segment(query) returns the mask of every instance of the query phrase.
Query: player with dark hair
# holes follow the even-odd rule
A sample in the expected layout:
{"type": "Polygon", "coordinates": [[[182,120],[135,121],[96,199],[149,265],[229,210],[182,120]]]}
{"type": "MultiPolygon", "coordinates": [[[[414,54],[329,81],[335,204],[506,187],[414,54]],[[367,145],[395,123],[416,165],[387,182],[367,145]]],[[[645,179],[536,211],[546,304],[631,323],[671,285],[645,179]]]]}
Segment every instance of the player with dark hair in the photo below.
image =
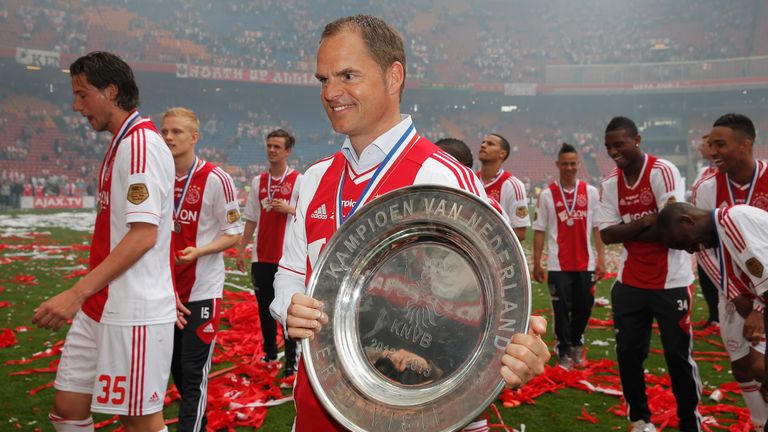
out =
{"type": "Polygon", "coordinates": [[[697,408],[700,397],[700,385],[698,369],[692,355],[692,340],[690,319],[693,276],[690,255],[684,252],[671,250],[660,243],[656,226],[657,213],[667,204],[684,201],[684,185],[676,166],[670,162],[645,153],[640,149],[641,137],[634,122],[626,117],[614,117],[607,126],[605,133],[605,148],[617,167],[603,179],[599,210],[595,218],[605,244],[622,243],[625,249],[618,276],[611,290],[611,299],[616,330],[616,350],[623,393],[628,407],[628,416],[634,432],[655,432],[647,399],[643,364],[648,355],[653,319],[657,320],[677,406],[680,431],[700,431],[701,417],[697,408]]]}
{"type": "Polygon", "coordinates": [[[571,144],[563,143],[555,164],[559,172],[559,179],[553,182],[542,191],[538,198],[534,222],[533,263],[533,279],[540,283],[547,281],[552,302],[554,319],[554,331],[558,342],[557,349],[560,365],[566,368],[584,365],[583,337],[594,302],[594,283],[601,279],[605,269],[604,246],[600,238],[594,218],[599,204],[599,193],[595,187],[577,178],[581,160],[577,151],[571,144]],[[545,237],[548,232],[548,255],[546,279],[541,260],[545,237]],[[593,233],[595,248],[591,248],[593,233]]]}
{"type": "Polygon", "coordinates": [[[461,163],[465,166],[471,169],[474,162],[472,153],[468,146],[461,140],[454,138],[443,138],[435,142],[435,145],[458,160],[461,163]]]}
{"type": "Polygon", "coordinates": [[[141,117],[137,111],[139,93],[130,67],[117,56],[104,52],[93,52],[76,60],[70,67],[74,110],[86,118],[96,132],[108,131],[113,137],[101,166],[99,177],[97,214],[90,254],[90,272],[67,290],[42,303],[35,311],[33,320],[38,326],[57,329],[74,317],[65,342],[55,381],[56,393],[50,418],[57,432],[93,431],[91,412],[118,414],[127,430],[166,431],[162,411],[172,357],[174,324],[177,314],[172,273],[171,242],[173,207],[174,162],[170,151],[150,120],[141,117]]]}
{"type": "MultiPolygon", "coordinates": [[[[768,163],[754,158],[753,153],[755,130],[751,120],[743,114],[724,114],[715,121],[708,137],[709,153],[717,171],[702,179],[693,187],[692,202],[694,206],[708,211],[732,205],[745,204],[768,211],[768,163]]],[[[768,420],[768,407],[759,392],[759,383],[765,350],[764,338],[756,343],[751,335],[764,333],[762,316],[765,305],[761,298],[753,293],[738,280],[723,280],[719,257],[714,250],[697,251],[697,260],[719,291],[719,303],[720,333],[732,364],[731,370],[742,391],[742,396],[750,412],[752,422],[757,428],[768,420]]]]}
{"type": "MultiPolygon", "coordinates": [[[[677,203],[666,207],[659,215],[658,222],[661,241],[670,248],[686,250],[691,253],[707,250],[717,253],[721,258],[719,263],[722,273],[726,274],[725,286],[736,282],[756,298],[760,298],[763,303],[767,302],[768,281],[766,277],[765,264],[768,260],[766,241],[768,237],[768,213],[760,209],[747,205],[739,205],[727,206],[711,210],[697,208],[685,203],[677,203]]],[[[768,379],[764,365],[757,362],[753,371],[757,380],[762,382],[761,391],[763,397],[768,397],[768,379]]],[[[754,343],[765,343],[764,335],[754,331],[744,336],[754,343]]],[[[766,423],[756,423],[753,413],[753,426],[756,431],[763,431],[766,423]]],[[[763,313],[763,327],[768,326],[768,314],[763,313]]]]}
{"type": "MultiPolygon", "coordinates": [[[[259,309],[264,355],[262,362],[275,362],[278,358],[277,331],[277,323],[270,313],[270,304],[275,299],[274,281],[287,233],[286,228],[294,214],[303,175],[288,166],[287,160],[296,141],[292,134],[282,129],[270,131],[266,138],[266,153],[270,168],[253,179],[248,197],[244,214],[246,221],[244,234],[240,243],[237,265],[241,271],[245,271],[245,246],[253,240],[251,272],[252,281],[259,309]]],[[[284,344],[286,361],[283,376],[286,378],[295,375],[297,360],[297,342],[284,336],[284,344]]]]}
{"type": "MultiPolygon", "coordinates": [[[[719,313],[718,309],[719,295],[719,291],[702,266],[697,260],[697,274],[702,293],[707,304],[708,310],[708,317],[704,325],[706,327],[712,324],[719,325],[719,313]]],[[[717,168],[712,161],[712,155],[709,142],[709,133],[702,136],[697,148],[705,164],[698,173],[691,189],[690,197],[692,198],[692,192],[702,180],[717,172],[717,168]]]]}
{"type": "Polygon", "coordinates": [[[510,153],[510,146],[508,141],[499,134],[491,133],[484,137],[479,150],[478,159],[481,163],[481,169],[476,173],[484,183],[484,188],[488,196],[499,202],[509,217],[511,225],[521,243],[525,238],[527,228],[531,226],[528,210],[528,204],[525,184],[516,177],[502,168],[502,164],[508,157],[510,153]]]}

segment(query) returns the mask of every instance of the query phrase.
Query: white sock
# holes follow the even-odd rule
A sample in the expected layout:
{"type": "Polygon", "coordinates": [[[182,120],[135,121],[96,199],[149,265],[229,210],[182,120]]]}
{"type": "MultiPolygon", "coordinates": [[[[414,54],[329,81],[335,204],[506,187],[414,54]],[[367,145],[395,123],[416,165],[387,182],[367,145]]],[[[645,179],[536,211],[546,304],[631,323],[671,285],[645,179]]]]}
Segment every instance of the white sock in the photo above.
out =
{"type": "Polygon", "coordinates": [[[490,431],[487,419],[478,420],[471,423],[465,426],[461,431],[464,432],[488,432],[490,431]]]}
{"type": "Polygon", "coordinates": [[[764,425],[768,419],[768,408],[760,392],[760,383],[755,380],[748,382],[738,382],[742,392],[742,396],[749,411],[753,425],[764,425]]]}
{"type": "Polygon", "coordinates": [[[167,426],[164,426],[164,428],[157,432],[168,432],[168,430],[167,426]]]}
{"type": "Polygon", "coordinates": [[[77,420],[66,420],[52,413],[49,413],[49,418],[56,432],[93,432],[94,428],[93,417],[88,417],[87,419],[77,420]]]}

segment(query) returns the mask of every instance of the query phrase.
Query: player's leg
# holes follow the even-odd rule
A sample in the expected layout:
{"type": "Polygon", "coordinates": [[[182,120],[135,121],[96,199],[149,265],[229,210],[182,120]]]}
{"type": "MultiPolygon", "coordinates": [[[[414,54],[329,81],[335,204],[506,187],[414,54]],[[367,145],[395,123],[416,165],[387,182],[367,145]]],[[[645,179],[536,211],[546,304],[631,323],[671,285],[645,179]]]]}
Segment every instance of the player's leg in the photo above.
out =
{"type": "Polygon", "coordinates": [[[558,271],[548,271],[548,277],[547,281],[552,304],[554,323],[554,333],[558,343],[556,348],[559,359],[559,364],[564,367],[570,367],[572,363],[570,359],[571,339],[572,341],[571,328],[570,306],[571,302],[571,282],[566,272],[558,271]]]}
{"type": "Polygon", "coordinates": [[[252,263],[252,275],[255,293],[258,305],[261,329],[263,340],[263,349],[265,353],[264,361],[272,361],[277,359],[278,349],[276,341],[277,324],[269,311],[269,307],[274,298],[274,290],[273,285],[274,277],[273,266],[276,270],[276,265],[264,263],[252,263]]]}
{"type": "Polygon", "coordinates": [[[750,342],[743,337],[744,318],[738,313],[736,305],[720,292],[718,306],[719,312],[721,337],[731,360],[731,370],[734,377],[742,391],[742,397],[749,411],[753,425],[759,425],[768,420],[768,407],[759,392],[759,383],[757,379],[763,375],[754,375],[755,369],[755,362],[762,366],[763,360],[760,354],[753,352],[750,342]]]}
{"type": "Polygon", "coordinates": [[[611,292],[611,300],[616,331],[616,350],[622,389],[628,408],[628,417],[631,422],[642,420],[646,422],[651,422],[651,413],[648,405],[643,364],[648,355],[651,334],[653,315],[648,305],[649,301],[649,290],[637,288],[625,285],[617,281],[613,286],[611,292]]]}
{"type": "Polygon", "coordinates": [[[175,386],[180,395],[184,392],[183,384],[184,380],[182,364],[183,340],[184,330],[182,329],[174,328],[174,338],[172,359],[171,366],[171,374],[175,386]]]}
{"type": "Polygon", "coordinates": [[[91,411],[101,413],[119,415],[122,422],[128,432],[141,431],[161,431],[164,427],[162,411],[168,380],[172,355],[175,323],[165,323],[150,325],[124,326],[106,325],[102,324],[97,338],[98,356],[96,367],[97,376],[93,391],[94,397],[91,403],[91,411]]]}
{"type": "Polygon", "coordinates": [[[588,323],[594,303],[594,288],[595,284],[592,279],[593,272],[571,272],[570,274],[573,280],[572,289],[573,287],[571,311],[571,332],[572,358],[575,364],[579,366],[583,364],[583,354],[582,350],[584,333],[588,323]]]}
{"type": "Polygon", "coordinates": [[[94,431],[94,424],[90,410],[90,406],[92,395],[88,394],[57,390],[54,399],[54,405],[51,413],[49,413],[49,419],[53,427],[56,432],[90,432],[94,431]]]}
{"type": "Polygon", "coordinates": [[[184,329],[181,359],[184,381],[178,418],[179,418],[178,432],[197,432],[206,430],[207,419],[206,417],[208,376],[220,320],[220,299],[209,299],[198,301],[190,302],[185,305],[191,312],[187,319],[188,323],[184,329]]]}
{"type": "Polygon", "coordinates": [[[80,311],[75,317],[66,337],[54,385],[56,389],[53,406],[49,418],[56,432],[88,432],[94,430],[90,407],[95,376],[95,369],[97,353],[96,346],[96,322],[89,318],[80,311]]]}
{"type": "Polygon", "coordinates": [[[698,368],[692,356],[693,343],[692,338],[692,329],[690,321],[692,294],[692,287],[682,287],[655,291],[655,300],[651,303],[658,323],[666,362],[668,367],[673,391],[678,406],[679,430],[684,431],[701,431],[701,417],[698,411],[701,387],[698,368]]]}
{"type": "Polygon", "coordinates": [[[298,355],[298,346],[297,341],[292,339],[284,338],[285,358],[285,369],[283,375],[284,377],[288,377],[294,375],[297,369],[298,355]]]}

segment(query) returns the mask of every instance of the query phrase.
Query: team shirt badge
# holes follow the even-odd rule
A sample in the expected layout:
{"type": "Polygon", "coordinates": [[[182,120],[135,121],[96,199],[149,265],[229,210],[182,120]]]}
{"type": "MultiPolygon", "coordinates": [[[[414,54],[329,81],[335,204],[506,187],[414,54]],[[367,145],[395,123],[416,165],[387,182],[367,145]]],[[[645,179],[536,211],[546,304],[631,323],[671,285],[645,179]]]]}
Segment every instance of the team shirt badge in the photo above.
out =
{"type": "Polygon", "coordinates": [[[757,258],[753,257],[748,259],[745,263],[748,270],[752,275],[758,278],[761,278],[763,274],[764,269],[763,265],[757,258]]]}
{"type": "Polygon", "coordinates": [[[227,212],[227,222],[231,224],[239,220],[240,216],[239,212],[237,210],[233,209],[227,212]]]}
{"type": "Polygon", "coordinates": [[[149,196],[148,187],[143,183],[137,183],[129,186],[127,194],[127,200],[133,204],[136,205],[143,203],[149,196]]]}

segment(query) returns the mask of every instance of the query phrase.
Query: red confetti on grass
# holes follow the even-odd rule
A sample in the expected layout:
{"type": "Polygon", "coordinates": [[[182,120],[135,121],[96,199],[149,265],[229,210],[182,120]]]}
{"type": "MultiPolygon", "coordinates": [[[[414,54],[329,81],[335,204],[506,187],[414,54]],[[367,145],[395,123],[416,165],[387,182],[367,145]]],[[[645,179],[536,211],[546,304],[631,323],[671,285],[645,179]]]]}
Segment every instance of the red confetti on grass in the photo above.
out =
{"type": "Polygon", "coordinates": [[[14,276],[12,280],[19,284],[26,285],[37,285],[39,284],[36,279],[36,275],[31,275],[19,274],[14,276]]]}
{"type": "Polygon", "coordinates": [[[7,301],[0,301],[0,308],[3,308],[11,306],[11,304],[7,301]]]}
{"type": "Polygon", "coordinates": [[[14,333],[11,329],[5,328],[0,328],[0,348],[10,347],[11,346],[16,345],[17,341],[14,333]]]}
{"type": "MultiPolygon", "coordinates": [[[[612,406],[606,411],[620,417],[627,417],[627,410],[625,402],[621,396],[621,387],[615,361],[604,359],[597,361],[587,361],[584,368],[568,370],[558,366],[554,367],[546,366],[544,374],[536,377],[525,386],[516,390],[505,389],[500,396],[505,407],[513,407],[522,404],[535,404],[535,399],[546,393],[555,393],[564,388],[615,395],[619,398],[619,403],[612,406]]],[[[666,427],[677,428],[676,402],[671,389],[671,381],[668,374],[657,376],[647,372],[646,377],[648,404],[653,415],[652,422],[657,425],[659,431],[666,427]]],[[[748,428],[751,423],[748,409],[725,404],[711,405],[700,404],[698,409],[702,415],[717,419],[714,424],[708,424],[708,428],[720,428],[722,423],[735,423],[730,427],[721,429],[731,431],[742,431],[745,424],[748,428]],[[733,416],[737,420],[729,420],[723,416],[733,416]]],[[[719,390],[728,398],[736,399],[740,393],[738,383],[732,382],[720,386],[719,390]]],[[[577,419],[587,421],[586,411],[582,411],[582,417],[577,419]]],[[[712,390],[705,390],[703,394],[708,395],[712,390]]]]}
{"type": "Polygon", "coordinates": [[[582,408],[582,415],[575,418],[578,420],[589,422],[593,424],[595,424],[599,423],[599,419],[587,412],[585,408],[583,406],[582,408]]]}

